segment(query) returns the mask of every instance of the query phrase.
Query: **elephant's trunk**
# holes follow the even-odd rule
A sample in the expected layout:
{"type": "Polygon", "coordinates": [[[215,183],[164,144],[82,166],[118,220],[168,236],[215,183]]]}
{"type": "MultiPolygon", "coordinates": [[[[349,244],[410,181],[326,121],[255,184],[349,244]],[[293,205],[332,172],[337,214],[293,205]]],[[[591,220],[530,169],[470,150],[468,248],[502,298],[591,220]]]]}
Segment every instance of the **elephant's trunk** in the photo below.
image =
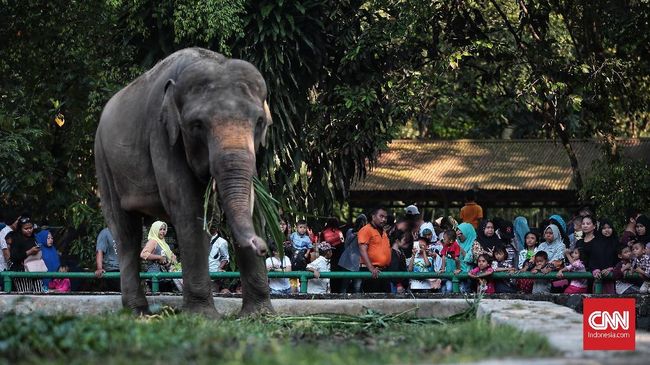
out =
{"type": "Polygon", "coordinates": [[[242,248],[250,248],[260,256],[266,255],[267,247],[263,239],[257,236],[254,229],[252,218],[252,179],[255,173],[255,156],[252,150],[244,149],[219,149],[214,156],[218,156],[212,164],[211,173],[216,179],[218,192],[223,204],[223,209],[236,243],[242,248]]]}

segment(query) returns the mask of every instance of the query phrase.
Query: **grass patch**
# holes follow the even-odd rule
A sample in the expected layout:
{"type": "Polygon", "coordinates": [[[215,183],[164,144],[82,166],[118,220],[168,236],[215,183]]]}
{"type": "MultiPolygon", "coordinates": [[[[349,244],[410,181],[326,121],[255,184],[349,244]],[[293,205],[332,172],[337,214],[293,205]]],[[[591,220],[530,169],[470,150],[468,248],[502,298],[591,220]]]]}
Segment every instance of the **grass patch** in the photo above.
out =
{"type": "Polygon", "coordinates": [[[31,315],[8,315],[0,320],[0,363],[53,363],[78,364],[85,363],[119,364],[126,363],[169,363],[272,364],[312,365],[317,364],[397,364],[426,362],[435,363],[473,361],[486,358],[547,356],[554,354],[546,340],[538,335],[520,332],[508,326],[494,326],[482,320],[459,317],[446,321],[414,318],[408,313],[389,315],[370,312],[362,316],[321,315],[300,317],[276,316],[257,319],[237,319],[207,320],[195,315],[168,313],[147,318],[135,318],[127,314],[82,317],[31,315]]]}

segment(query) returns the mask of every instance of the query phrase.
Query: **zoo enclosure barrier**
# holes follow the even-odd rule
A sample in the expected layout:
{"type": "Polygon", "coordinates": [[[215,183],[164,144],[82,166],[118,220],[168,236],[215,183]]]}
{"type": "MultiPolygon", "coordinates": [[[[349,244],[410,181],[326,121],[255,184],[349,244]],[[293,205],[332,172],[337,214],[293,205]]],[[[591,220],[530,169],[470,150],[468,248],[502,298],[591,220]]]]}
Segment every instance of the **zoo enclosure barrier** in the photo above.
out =
{"type": "MultiPolygon", "coordinates": [[[[97,279],[93,272],[20,272],[4,271],[0,273],[3,284],[4,292],[8,293],[12,292],[12,278],[28,278],[39,279],[46,278],[97,279]]],[[[379,278],[386,279],[402,278],[407,279],[446,279],[452,281],[452,293],[460,293],[459,281],[470,278],[467,273],[452,274],[454,273],[414,272],[380,272],[379,278]]],[[[490,275],[494,279],[535,279],[558,280],[556,271],[545,274],[524,272],[525,273],[507,273],[501,272],[490,275]]],[[[307,271],[294,271],[290,272],[268,272],[268,278],[300,278],[300,293],[307,293],[307,280],[315,278],[313,272],[307,271]]],[[[614,280],[612,273],[596,278],[589,272],[565,272],[562,279],[594,279],[594,294],[602,294],[602,280],[614,280]]],[[[182,272],[166,272],[152,273],[140,272],[140,279],[150,279],[152,283],[152,293],[159,293],[159,283],[161,279],[173,279],[182,278],[182,272]]],[[[320,278],[370,279],[372,274],[368,272],[322,272],[320,278]]],[[[235,279],[240,277],[240,272],[209,272],[211,279],[235,279]]],[[[106,272],[101,279],[120,279],[120,272],[106,272]]],[[[639,274],[627,274],[624,278],[640,278],[639,274]]]]}

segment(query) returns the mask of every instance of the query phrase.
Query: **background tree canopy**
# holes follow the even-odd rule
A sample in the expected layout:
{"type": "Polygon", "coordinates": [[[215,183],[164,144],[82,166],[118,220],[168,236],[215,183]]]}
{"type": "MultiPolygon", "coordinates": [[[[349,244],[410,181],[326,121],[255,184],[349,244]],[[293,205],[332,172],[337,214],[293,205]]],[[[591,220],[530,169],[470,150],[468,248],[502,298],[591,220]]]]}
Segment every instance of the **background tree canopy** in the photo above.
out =
{"type": "Polygon", "coordinates": [[[382,149],[394,138],[557,138],[572,157],[570,138],[596,137],[608,142],[608,159],[616,161],[615,137],[637,137],[649,134],[650,0],[596,2],[551,0],[357,1],[208,0],[186,1],[163,0],[25,1],[1,0],[0,51],[0,206],[29,211],[40,221],[86,228],[77,245],[90,245],[103,221],[98,213],[92,149],[94,133],[102,107],[110,96],[160,59],[181,48],[199,46],[250,61],[260,69],[268,82],[274,122],[268,147],[258,155],[259,174],[285,210],[320,216],[335,214],[345,200],[351,181],[364,175],[382,149]]]}

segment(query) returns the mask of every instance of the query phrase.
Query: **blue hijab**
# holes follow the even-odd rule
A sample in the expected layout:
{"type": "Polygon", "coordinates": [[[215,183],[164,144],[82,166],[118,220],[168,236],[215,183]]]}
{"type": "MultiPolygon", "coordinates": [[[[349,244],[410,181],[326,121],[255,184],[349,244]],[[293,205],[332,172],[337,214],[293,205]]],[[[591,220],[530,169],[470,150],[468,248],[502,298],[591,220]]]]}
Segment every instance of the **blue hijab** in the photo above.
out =
{"type": "Polygon", "coordinates": [[[560,226],[563,232],[567,233],[567,229],[566,224],[563,218],[559,215],[555,214],[556,215],[552,215],[548,218],[551,220],[555,220],[560,226]]]}
{"type": "MultiPolygon", "coordinates": [[[[54,245],[50,246],[47,246],[47,238],[50,233],[49,230],[43,230],[36,234],[35,235],[36,241],[40,244],[41,254],[42,252],[42,257],[48,269],[48,272],[57,272],[60,266],[60,259],[57,251],[54,245]]],[[[50,279],[43,279],[46,280],[50,279]]]]}
{"type": "Polygon", "coordinates": [[[473,262],[472,251],[472,247],[477,237],[477,234],[472,224],[468,223],[462,223],[457,227],[462,233],[465,239],[464,241],[457,240],[460,246],[465,252],[465,257],[461,259],[461,271],[466,273],[470,270],[470,266],[473,262]]]}
{"type": "Polygon", "coordinates": [[[525,244],[525,237],[528,232],[531,232],[526,218],[521,216],[515,218],[513,225],[515,236],[517,240],[517,250],[520,251],[524,248],[525,244]]]}

